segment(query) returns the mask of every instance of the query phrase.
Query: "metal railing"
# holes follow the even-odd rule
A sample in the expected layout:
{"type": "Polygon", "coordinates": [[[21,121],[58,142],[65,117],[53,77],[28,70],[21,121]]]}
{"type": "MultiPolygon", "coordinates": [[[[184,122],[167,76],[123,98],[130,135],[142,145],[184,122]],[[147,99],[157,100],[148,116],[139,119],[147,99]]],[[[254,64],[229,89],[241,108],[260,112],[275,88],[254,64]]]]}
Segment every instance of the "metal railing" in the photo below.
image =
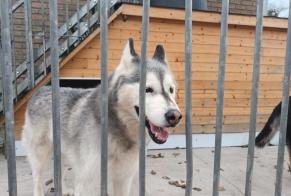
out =
{"type": "Polygon", "coordinates": [[[259,78],[260,69],[261,47],[262,38],[263,24],[262,26],[263,18],[263,9],[264,1],[262,0],[258,0],[257,7],[256,31],[255,45],[254,56],[253,75],[252,86],[251,112],[250,114],[249,143],[247,160],[246,179],[245,194],[246,196],[250,196],[251,194],[252,176],[253,172],[254,154],[255,139],[256,131],[256,127],[257,105],[258,94],[259,78]]]}
{"type": "Polygon", "coordinates": [[[50,12],[50,34],[51,56],[51,67],[52,77],[51,81],[52,87],[52,112],[53,144],[54,176],[54,180],[55,196],[62,196],[62,178],[61,167],[62,169],[61,162],[61,145],[60,122],[60,95],[59,72],[59,58],[58,35],[58,15],[57,0],[49,0],[50,12]]]}
{"type": "Polygon", "coordinates": [[[10,196],[17,196],[17,187],[16,170],[15,147],[15,142],[14,119],[13,99],[12,68],[12,49],[11,45],[10,22],[9,9],[10,7],[9,0],[5,0],[0,3],[1,27],[1,42],[2,50],[1,48],[2,53],[1,57],[3,58],[3,67],[0,69],[2,70],[3,86],[4,102],[5,108],[4,106],[5,112],[5,125],[7,145],[6,145],[8,172],[8,190],[10,196]]]}
{"type": "Polygon", "coordinates": [[[139,138],[140,142],[139,147],[139,196],[145,196],[146,187],[145,186],[146,182],[145,171],[146,164],[145,155],[145,105],[145,99],[146,77],[146,65],[148,40],[149,18],[150,0],[143,0],[143,7],[142,28],[142,37],[141,58],[140,80],[139,95],[139,109],[140,107],[139,116],[139,123],[140,121],[139,128],[139,138]]]}
{"type": "MultiPolygon", "coordinates": [[[[12,56],[9,9],[9,0],[3,0],[0,5],[1,15],[1,57],[2,70],[5,117],[7,149],[9,196],[17,196],[17,194],[14,125],[13,106],[13,85],[12,56]]],[[[59,69],[59,55],[60,53],[58,41],[61,31],[62,35],[68,33],[57,28],[57,0],[50,0],[50,60],[52,76],[52,86],[53,130],[54,152],[54,171],[55,195],[60,196],[62,192],[61,175],[61,159],[60,120],[59,69]]],[[[108,123],[108,11],[109,4],[107,0],[101,0],[100,9],[100,22],[101,34],[100,38],[101,48],[101,84],[102,97],[101,104],[101,154],[101,196],[107,196],[108,150],[108,135],[107,131],[108,123]]],[[[223,0],[221,12],[221,24],[219,60],[219,70],[217,92],[216,117],[216,126],[215,149],[213,179],[213,196],[219,196],[220,165],[221,159],[222,121],[223,111],[225,64],[226,59],[229,0],[223,0]]],[[[193,170],[192,143],[192,130],[191,126],[192,116],[191,94],[192,35],[192,0],[185,0],[185,81],[186,97],[185,101],[186,111],[186,137],[187,151],[186,155],[187,161],[187,171],[185,196],[192,196],[193,170]]],[[[263,0],[257,0],[257,17],[253,72],[249,138],[248,152],[246,174],[245,195],[250,196],[252,189],[252,180],[254,160],[254,143],[256,127],[256,121],[259,77],[260,71],[260,65],[261,47],[263,28],[263,0]]],[[[140,123],[139,170],[139,195],[144,196],[146,190],[145,167],[146,169],[145,152],[145,93],[146,71],[146,62],[148,39],[150,0],[143,0],[142,37],[141,59],[140,102],[140,123]]],[[[280,139],[278,151],[276,184],[275,189],[275,196],[282,196],[282,180],[284,153],[284,147],[285,143],[288,111],[290,68],[291,64],[291,0],[290,1],[290,9],[288,25],[286,56],[283,87],[282,104],[282,110],[280,124],[280,139]]],[[[31,62],[27,69],[33,71],[32,67],[33,57],[31,47],[30,32],[31,24],[26,21],[27,29],[28,41],[27,45],[28,51],[27,59],[31,62]]],[[[30,15],[29,7],[30,0],[24,0],[27,10],[26,14],[29,19],[30,15]]],[[[84,11],[89,13],[90,8],[89,3],[84,11]]],[[[77,19],[83,16],[78,10],[77,19]]],[[[82,33],[80,28],[77,33],[79,38],[82,33]]],[[[88,24],[94,22],[88,19],[88,24]]],[[[63,28],[68,29],[68,24],[63,28]]]]}
{"type": "Polygon", "coordinates": [[[282,104],[281,108],[280,127],[279,144],[277,162],[277,172],[276,177],[275,192],[275,196],[281,196],[282,194],[282,186],[283,166],[285,150],[286,136],[286,135],[288,111],[289,99],[290,74],[291,70],[291,0],[289,0],[289,14],[288,23],[287,42],[285,60],[285,67],[284,72],[283,87],[282,104]]]}
{"type": "Polygon", "coordinates": [[[108,7],[108,1],[101,1],[100,8],[100,24],[101,29],[100,36],[100,48],[103,48],[100,50],[101,80],[101,90],[102,96],[100,104],[101,126],[101,136],[100,141],[101,147],[101,173],[100,171],[101,177],[101,184],[100,186],[101,196],[107,196],[108,170],[108,133],[107,131],[108,125],[108,72],[107,65],[108,67],[108,25],[107,27],[108,13],[107,11],[108,7]]]}
{"type": "Polygon", "coordinates": [[[220,170],[221,154],[222,132],[223,111],[224,97],[224,91],[225,69],[226,55],[227,43],[228,21],[229,4],[229,0],[223,0],[222,3],[221,19],[220,36],[220,43],[219,62],[218,81],[217,86],[217,90],[216,113],[216,121],[215,144],[214,164],[213,185],[213,196],[218,196],[219,194],[219,190],[220,170]]]}
{"type": "Polygon", "coordinates": [[[185,89],[188,89],[185,93],[185,109],[186,107],[185,116],[185,120],[186,142],[186,150],[187,148],[186,156],[187,166],[186,173],[187,171],[186,180],[186,186],[185,195],[188,196],[192,195],[193,173],[193,165],[192,142],[192,89],[192,54],[192,1],[186,0],[185,3],[185,89]]]}
{"type": "MultiPolygon", "coordinates": [[[[25,41],[26,47],[26,56],[25,61],[13,69],[14,91],[15,89],[14,98],[16,99],[40,82],[47,74],[47,70],[50,70],[51,62],[51,56],[49,52],[50,48],[50,40],[46,41],[45,38],[45,21],[43,21],[42,32],[42,45],[33,53],[32,24],[31,0],[23,0],[17,2],[12,6],[11,13],[15,12],[19,8],[24,4],[24,10],[25,32],[26,37],[25,41]],[[23,77],[26,73],[28,77],[23,77]],[[37,62],[40,66],[36,67],[37,62]]],[[[59,59],[62,60],[64,56],[68,54],[71,50],[80,44],[82,40],[89,35],[90,29],[98,27],[100,19],[99,16],[99,10],[97,10],[99,4],[99,0],[88,0],[87,3],[80,8],[80,6],[76,6],[77,8],[76,13],[69,18],[68,1],[65,2],[65,10],[66,22],[58,30],[58,39],[63,41],[58,43],[59,45],[58,49],[59,51],[59,59]]],[[[41,11],[42,18],[44,18],[44,2],[41,1],[42,6],[41,11]]],[[[0,112],[2,112],[2,103],[3,101],[1,92],[0,97],[0,112]]],[[[109,6],[111,7],[115,5],[118,1],[112,1],[109,6]]],[[[75,3],[79,5],[79,0],[75,3]]]]}

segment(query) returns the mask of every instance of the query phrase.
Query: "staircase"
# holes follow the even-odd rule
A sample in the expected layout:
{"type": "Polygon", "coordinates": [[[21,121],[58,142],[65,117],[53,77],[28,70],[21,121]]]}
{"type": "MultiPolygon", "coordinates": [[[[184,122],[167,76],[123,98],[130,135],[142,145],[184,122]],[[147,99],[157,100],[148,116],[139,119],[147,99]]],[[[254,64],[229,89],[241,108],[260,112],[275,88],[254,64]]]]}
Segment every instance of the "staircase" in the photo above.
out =
{"type": "MultiPolygon", "coordinates": [[[[66,56],[75,48],[92,32],[99,27],[99,22],[100,18],[99,13],[99,8],[100,0],[89,0],[59,28],[59,59],[60,61],[66,56]]],[[[48,39],[34,54],[34,85],[37,85],[50,71],[50,57],[49,53],[50,49],[50,42],[48,39]]],[[[29,65],[26,60],[23,63],[17,66],[16,70],[12,73],[15,77],[14,84],[15,91],[14,98],[16,101],[20,99],[29,91],[29,77],[27,73],[29,65]]],[[[116,6],[122,2],[119,0],[110,0],[109,7],[109,17],[114,11],[116,6]]],[[[0,81],[1,88],[0,89],[0,113],[3,113],[3,109],[2,78],[0,81]]],[[[17,9],[23,4],[23,0],[16,2],[12,7],[12,9],[17,9]]],[[[121,1],[124,2],[131,2],[135,3],[138,1],[121,1]]]]}

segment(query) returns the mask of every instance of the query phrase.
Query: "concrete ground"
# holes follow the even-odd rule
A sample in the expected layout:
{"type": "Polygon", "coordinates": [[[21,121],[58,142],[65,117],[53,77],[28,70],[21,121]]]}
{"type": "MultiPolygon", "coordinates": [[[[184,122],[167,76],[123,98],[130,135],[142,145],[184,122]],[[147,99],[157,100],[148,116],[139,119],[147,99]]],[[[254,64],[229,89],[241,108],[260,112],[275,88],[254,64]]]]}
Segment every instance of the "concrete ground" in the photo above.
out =
{"type": "MultiPolygon", "coordinates": [[[[185,180],[185,150],[178,149],[176,150],[160,150],[148,151],[147,164],[147,179],[148,191],[150,196],[184,196],[184,189],[180,187],[185,180]]],[[[232,147],[234,148],[223,148],[222,153],[220,191],[220,196],[237,196],[244,195],[244,191],[246,162],[247,148],[232,147]]],[[[253,196],[268,196],[274,195],[274,186],[275,180],[277,147],[267,147],[262,150],[257,148],[255,158],[255,166],[253,176],[253,196]]],[[[212,196],[213,160],[214,153],[212,148],[205,148],[203,149],[193,149],[194,170],[193,191],[193,195],[212,196]]],[[[32,196],[32,178],[30,168],[25,158],[19,157],[17,160],[18,189],[18,196],[32,196]]],[[[7,169],[6,162],[3,156],[0,156],[0,195],[4,196],[8,195],[7,190],[7,169]]],[[[283,192],[283,196],[291,195],[291,175],[288,171],[287,152],[284,165],[283,192]]],[[[48,193],[52,184],[47,185],[48,193]]]]}

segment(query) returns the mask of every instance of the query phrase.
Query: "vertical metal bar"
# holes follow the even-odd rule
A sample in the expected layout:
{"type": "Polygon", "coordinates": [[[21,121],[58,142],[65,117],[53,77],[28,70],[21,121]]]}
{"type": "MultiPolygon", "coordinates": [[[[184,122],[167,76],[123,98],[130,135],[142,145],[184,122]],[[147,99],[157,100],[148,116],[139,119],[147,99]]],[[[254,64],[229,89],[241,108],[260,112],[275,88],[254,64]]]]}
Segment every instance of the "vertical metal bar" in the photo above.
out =
{"type": "Polygon", "coordinates": [[[32,26],[31,19],[32,21],[31,12],[31,0],[25,0],[24,3],[24,12],[26,39],[26,56],[27,66],[29,81],[29,87],[30,89],[33,88],[35,82],[34,75],[34,63],[33,50],[32,31],[32,26]]]}
{"type": "Polygon", "coordinates": [[[90,20],[90,0],[87,0],[87,20],[88,34],[90,34],[90,25],[91,27],[90,20]]]}
{"type": "Polygon", "coordinates": [[[57,0],[50,0],[50,43],[51,49],[50,53],[51,57],[51,63],[52,81],[51,79],[52,87],[52,108],[53,130],[53,144],[54,150],[53,148],[54,162],[54,180],[55,196],[62,196],[62,188],[61,181],[62,177],[61,170],[61,145],[60,122],[60,95],[59,90],[60,92],[59,77],[59,57],[58,34],[58,19],[57,0]]]}
{"type": "Polygon", "coordinates": [[[68,23],[69,17],[69,11],[68,0],[65,0],[65,9],[66,25],[66,31],[67,47],[67,53],[71,52],[70,51],[70,39],[69,30],[69,26],[70,24],[68,23]]]}
{"type": "Polygon", "coordinates": [[[14,121],[13,98],[12,72],[11,40],[10,33],[9,11],[10,9],[9,4],[9,0],[2,0],[0,7],[1,9],[0,13],[1,17],[1,21],[2,55],[4,64],[3,65],[3,73],[2,77],[4,82],[4,93],[5,123],[7,147],[7,156],[8,176],[8,180],[9,196],[17,196],[17,182],[16,171],[15,148],[15,142],[14,121]]]}
{"type": "Polygon", "coordinates": [[[81,36],[80,29],[80,12],[79,14],[80,8],[80,1],[78,0],[76,1],[77,13],[77,26],[78,30],[77,28],[78,32],[78,40],[82,39],[81,38],[80,34],[81,36]]]}
{"type": "Polygon", "coordinates": [[[275,189],[275,196],[281,196],[282,188],[282,181],[283,169],[284,161],[285,145],[286,139],[287,119],[288,115],[289,97],[290,74],[291,60],[291,0],[289,0],[289,13],[288,26],[287,39],[287,43],[285,61],[284,79],[283,86],[282,104],[281,109],[280,126],[279,145],[278,149],[277,166],[276,180],[275,189]]]}
{"type": "Polygon", "coordinates": [[[17,85],[16,78],[17,80],[16,73],[16,67],[15,52],[14,35],[14,27],[13,23],[14,25],[12,6],[13,8],[12,3],[12,1],[10,1],[10,5],[8,6],[12,9],[9,9],[10,13],[9,11],[10,19],[10,28],[11,42],[11,46],[12,50],[11,51],[12,61],[12,65],[13,77],[14,85],[15,101],[19,100],[18,99],[17,85]]]}
{"type": "Polygon", "coordinates": [[[146,76],[146,72],[147,56],[148,38],[149,20],[149,16],[150,0],[143,0],[143,7],[142,28],[142,36],[141,57],[140,82],[139,93],[139,109],[140,107],[139,115],[140,113],[139,122],[139,138],[140,142],[139,149],[139,196],[145,196],[145,185],[146,181],[145,176],[145,167],[146,163],[145,156],[145,98],[146,76]]]}
{"type": "Polygon", "coordinates": [[[262,23],[263,19],[263,12],[264,0],[257,0],[257,6],[256,27],[256,35],[255,42],[254,61],[253,70],[252,91],[251,106],[249,134],[248,156],[247,157],[246,179],[245,190],[245,196],[251,196],[252,186],[253,165],[254,163],[254,150],[255,142],[256,128],[257,106],[258,90],[259,92],[258,86],[259,82],[260,70],[261,45],[262,39],[262,35],[263,27],[262,23]]]}
{"type": "Polygon", "coordinates": [[[192,0],[185,0],[185,74],[185,104],[186,112],[185,110],[186,118],[186,128],[185,126],[186,132],[186,146],[187,150],[186,154],[187,166],[187,170],[186,187],[185,194],[186,196],[190,196],[192,195],[193,173],[193,166],[192,143],[192,103],[192,66],[191,68],[192,62],[192,0]]]}
{"type": "Polygon", "coordinates": [[[224,88],[225,68],[225,64],[227,44],[228,21],[229,4],[229,0],[223,0],[222,3],[221,17],[220,40],[220,45],[219,64],[218,81],[217,86],[217,90],[216,113],[216,124],[215,147],[214,165],[213,186],[213,196],[218,196],[219,194],[218,187],[219,189],[220,173],[221,151],[222,129],[223,115],[224,93],[224,88]]]}
{"type": "MultiPolygon", "coordinates": [[[[1,95],[0,106],[1,110],[5,113],[4,108],[4,86],[5,88],[4,81],[4,63],[5,65],[3,55],[2,40],[0,40],[0,74],[1,78],[0,83],[0,87],[1,91],[0,89],[1,95]]],[[[4,137],[2,138],[3,140],[3,144],[5,144],[5,136],[5,132],[4,130],[4,135],[3,135],[4,137]]],[[[0,28],[0,39],[1,37],[1,26],[0,28]]],[[[1,13],[0,15],[0,23],[1,21],[1,13]]],[[[1,10],[1,3],[0,5],[0,12],[1,10]]],[[[5,149],[5,145],[4,146],[4,151],[5,149]]],[[[1,136],[0,137],[1,139],[1,136]]]]}
{"type": "Polygon", "coordinates": [[[100,105],[101,111],[101,180],[101,196],[106,196],[108,195],[107,191],[108,175],[108,123],[108,67],[107,69],[108,61],[108,0],[101,0],[100,11],[101,28],[100,37],[100,48],[103,48],[100,51],[101,73],[101,91],[102,95],[101,100],[101,107],[100,105]]]}
{"type": "Polygon", "coordinates": [[[47,72],[46,67],[47,69],[46,60],[46,46],[45,35],[46,31],[45,24],[45,17],[44,0],[41,0],[41,7],[42,23],[42,33],[43,31],[42,39],[42,43],[44,47],[43,48],[43,59],[44,71],[44,75],[47,75],[47,72]]]}

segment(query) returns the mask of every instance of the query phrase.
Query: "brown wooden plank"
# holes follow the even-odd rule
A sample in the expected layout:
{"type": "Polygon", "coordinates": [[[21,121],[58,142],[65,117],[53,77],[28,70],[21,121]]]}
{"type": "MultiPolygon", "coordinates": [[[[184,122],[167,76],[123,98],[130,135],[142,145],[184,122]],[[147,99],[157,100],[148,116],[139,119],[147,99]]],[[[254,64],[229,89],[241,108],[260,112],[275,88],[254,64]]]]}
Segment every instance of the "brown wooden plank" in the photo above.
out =
{"type": "MultiPolygon", "coordinates": [[[[250,90],[251,88],[251,82],[247,81],[226,81],[225,84],[225,89],[233,90],[237,89],[246,90],[250,90]]],[[[192,81],[192,85],[193,89],[198,89],[202,90],[206,89],[209,90],[213,90],[217,88],[217,81],[205,80],[202,80],[198,81],[192,81]]],[[[282,88],[282,82],[264,81],[259,83],[259,88],[262,90],[277,90],[282,88]]],[[[182,81],[177,81],[178,85],[179,85],[179,89],[184,89],[184,82],[182,81]]]]}
{"type": "MultiPolygon", "coordinates": [[[[250,107],[250,98],[225,98],[224,101],[224,107],[250,107]]],[[[193,108],[194,107],[213,108],[217,107],[216,106],[216,98],[193,98],[192,101],[193,108]]],[[[259,99],[258,100],[258,107],[273,107],[277,105],[280,101],[280,99],[276,99],[270,98],[269,99],[265,98],[261,98],[259,99]]],[[[183,103],[184,101],[183,97],[176,100],[180,103],[183,103]]]]}
{"type": "MultiPolygon", "coordinates": [[[[174,36],[178,33],[178,36],[183,35],[184,31],[184,22],[182,21],[171,20],[159,19],[151,19],[150,34],[154,32],[161,33],[168,33],[174,36]]],[[[116,30],[127,30],[140,32],[141,26],[141,17],[132,17],[128,16],[126,21],[122,19],[124,18],[120,17],[114,21],[110,24],[110,28],[116,30]],[[128,23],[128,25],[125,24],[128,23]]],[[[193,22],[193,35],[213,35],[218,36],[220,35],[219,24],[206,23],[198,22],[193,22]]],[[[254,38],[255,30],[254,32],[255,27],[249,27],[237,25],[229,25],[228,37],[249,37],[254,38]]],[[[266,28],[262,36],[263,40],[286,40],[286,29],[282,29],[266,28]]],[[[184,40],[178,39],[178,41],[183,42],[184,40]]],[[[163,39],[157,40],[158,41],[165,40],[163,39]]]]}
{"type": "MultiPolygon", "coordinates": [[[[194,53],[193,56],[192,62],[195,63],[218,63],[218,54],[196,53],[194,53]]],[[[226,63],[235,64],[252,64],[253,60],[252,56],[234,55],[228,54],[226,58],[226,63]]],[[[99,54],[97,53],[96,55],[96,49],[84,49],[78,54],[78,58],[81,59],[86,59],[99,60],[100,58],[99,54]]],[[[277,57],[263,56],[261,62],[261,64],[266,65],[283,65],[285,60],[284,57],[277,57]]],[[[184,62],[184,59],[183,52],[167,52],[167,58],[169,62],[184,62]]],[[[108,58],[111,60],[116,60],[116,61],[120,60],[122,50],[109,50],[108,54],[108,58]]],[[[167,46],[164,46],[166,49],[167,51],[167,46]]]]}
{"type": "MultiPolygon", "coordinates": [[[[76,69],[83,68],[94,69],[99,70],[100,68],[100,61],[95,59],[91,59],[81,58],[75,57],[70,61],[66,64],[64,68],[78,68],[76,69]]],[[[226,66],[226,73],[252,73],[253,68],[252,64],[243,63],[239,64],[234,64],[228,63],[226,66]]],[[[215,63],[198,63],[194,62],[196,63],[192,63],[192,68],[193,72],[217,72],[218,70],[218,65],[215,63]]],[[[260,73],[265,74],[282,74],[284,69],[283,65],[266,65],[262,64],[260,67],[260,73]]],[[[172,71],[175,73],[177,71],[179,72],[184,71],[184,62],[178,62],[168,61],[172,71]]],[[[110,67],[114,68],[115,67],[120,63],[120,60],[117,60],[109,59],[109,63],[110,67]]]]}
{"type": "MultiPolygon", "coordinates": [[[[150,17],[155,18],[160,18],[178,20],[182,20],[182,22],[185,18],[185,15],[184,10],[176,9],[170,9],[164,8],[152,7],[150,10],[150,17]]],[[[220,23],[221,18],[219,13],[210,12],[194,11],[192,13],[192,21],[204,22],[211,23],[220,23]]],[[[251,26],[255,26],[256,22],[256,20],[255,16],[237,15],[230,15],[228,20],[229,20],[228,24],[234,25],[251,26]]],[[[264,18],[263,22],[263,26],[265,27],[280,28],[286,29],[288,21],[286,19],[268,18],[264,18]]],[[[131,5],[127,5],[123,7],[122,13],[126,15],[138,16],[142,16],[142,7],[140,6],[131,5]]]]}
{"type": "MultiPolygon", "coordinates": [[[[250,119],[249,115],[242,115],[238,116],[224,115],[223,120],[223,125],[242,124],[248,124],[250,119]]],[[[192,118],[192,124],[195,125],[204,125],[202,124],[209,125],[215,125],[216,121],[216,120],[215,116],[197,116],[199,117],[192,118]]],[[[267,119],[268,119],[269,115],[258,115],[257,118],[257,123],[260,124],[266,123],[267,119]]]]}

